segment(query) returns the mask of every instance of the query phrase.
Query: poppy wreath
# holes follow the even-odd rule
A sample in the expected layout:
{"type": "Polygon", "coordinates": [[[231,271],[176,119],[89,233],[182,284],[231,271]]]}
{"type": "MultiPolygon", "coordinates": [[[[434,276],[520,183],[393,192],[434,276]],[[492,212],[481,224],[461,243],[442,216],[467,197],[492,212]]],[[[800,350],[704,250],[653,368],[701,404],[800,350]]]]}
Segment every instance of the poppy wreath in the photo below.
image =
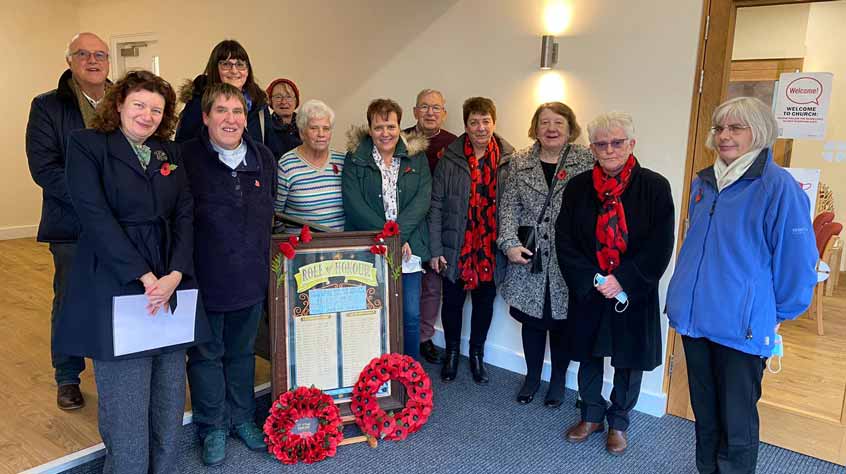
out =
{"type": "Polygon", "coordinates": [[[273,404],[263,428],[269,452],[284,464],[295,464],[301,461],[310,464],[335,455],[337,447],[343,438],[343,426],[338,408],[330,397],[318,389],[313,387],[299,387],[281,394],[273,404]],[[318,427],[313,434],[296,434],[292,432],[298,421],[305,418],[316,418],[318,427]]]}
{"type": "Polygon", "coordinates": [[[283,257],[292,261],[296,254],[296,249],[300,243],[308,243],[312,241],[312,236],[309,226],[303,226],[299,236],[291,235],[286,242],[282,242],[278,244],[279,253],[274,256],[271,262],[271,269],[276,276],[276,285],[278,289],[284,281],[284,269],[282,259],[283,257]]]}
{"type": "Polygon", "coordinates": [[[351,408],[357,424],[365,434],[376,439],[385,439],[395,441],[404,440],[408,435],[418,431],[428,420],[433,408],[433,395],[430,378],[421,365],[412,358],[406,355],[390,353],[374,359],[365,367],[353,389],[351,408]],[[402,411],[387,413],[380,408],[375,396],[380,387],[390,379],[404,384],[409,399],[402,411]]]}

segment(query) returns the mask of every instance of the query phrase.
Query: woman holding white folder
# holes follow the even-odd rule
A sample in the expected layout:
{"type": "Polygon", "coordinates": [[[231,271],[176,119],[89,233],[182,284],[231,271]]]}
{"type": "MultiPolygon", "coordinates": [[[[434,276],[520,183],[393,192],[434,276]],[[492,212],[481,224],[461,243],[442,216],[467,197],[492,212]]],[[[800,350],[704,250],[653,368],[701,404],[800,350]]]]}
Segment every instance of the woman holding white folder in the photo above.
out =
{"type": "MultiPolygon", "coordinates": [[[[113,301],[116,296],[146,295],[146,311],[153,317],[173,317],[155,313],[177,305],[176,291],[196,287],[193,276],[193,206],[182,164],[170,139],[175,123],[175,94],[169,83],[147,71],[130,72],[111,87],[98,107],[93,129],[72,132],[67,149],[67,187],[81,224],[81,232],[67,294],[57,322],[54,345],[61,353],[93,358],[98,395],[99,430],[106,447],[104,473],[139,474],[177,472],[178,436],[185,398],[185,347],[191,343],[116,356],[113,319],[113,301]]],[[[198,300],[195,321],[195,343],[207,338],[208,329],[202,308],[198,300]]],[[[137,338],[155,339],[156,334],[136,334],[137,338]]]]}

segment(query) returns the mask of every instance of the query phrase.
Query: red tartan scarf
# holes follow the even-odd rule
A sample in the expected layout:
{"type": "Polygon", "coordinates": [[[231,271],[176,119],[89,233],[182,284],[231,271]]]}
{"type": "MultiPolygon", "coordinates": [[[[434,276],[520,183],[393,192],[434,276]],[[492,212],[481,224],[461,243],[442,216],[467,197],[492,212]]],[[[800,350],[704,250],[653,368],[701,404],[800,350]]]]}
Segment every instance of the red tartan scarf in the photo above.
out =
{"type": "Polygon", "coordinates": [[[480,159],[476,159],[469,137],[465,137],[464,154],[468,161],[471,180],[466,230],[458,261],[459,276],[464,282],[464,290],[472,290],[478,288],[480,282],[493,281],[495,263],[494,246],[497,237],[496,208],[496,175],[497,165],[500,158],[500,149],[495,139],[491,139],[484,156],[480,159]]]}
{"type": "Polygon", "coordinates": [[[597,162],[595,165],[592,174],[594,188],[601,205],[596,224],[597,258],[600,267],[606,274],[610,273],[620,265],[620,256],[626,252],[628,240],[628,229],[624,209],[620,198],[629,185],[636,162],[634,155],[629,155],[628,159],[620,173],[613,177],[608,176],[597,162]]]}

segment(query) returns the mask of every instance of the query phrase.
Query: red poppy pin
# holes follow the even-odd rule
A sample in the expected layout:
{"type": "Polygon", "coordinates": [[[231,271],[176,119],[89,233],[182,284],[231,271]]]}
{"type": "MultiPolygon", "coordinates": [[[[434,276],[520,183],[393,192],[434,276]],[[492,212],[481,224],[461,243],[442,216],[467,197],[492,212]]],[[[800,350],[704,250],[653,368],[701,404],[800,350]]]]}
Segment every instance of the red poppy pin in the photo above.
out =
{"type": "Polygon", "coordinates": [[[702,197],[702,190],[700,189],[696,195],[695,198],[695,203],[699,203],[701,201],[702,197]]]}
{"type": "Polygon", "coordinates": [[[256,187],[260,187],[260,182],[259,180],[255,180],[254,185],[256,187]]]}
{"type": "Polygon", "coordinates": [[[333,173],[337,175],[338,174],[340,173],[340,169],[339,169],[338,165],[333,163],[332,166],[333,173]]]}
{"type": "Polygon", "coordinates": [[[410,173],[414,170],[409,166],[407,166],[404,171],[404,173],[410,173]]]}
{"type": "Polygon", "coordinates": [[[562,180],[566,178],[567,174],[567,172],[565,169],[561,169],[556,175],[556,179],[558,180],[562,180]]]}
{"type": "Polygon", "coordinates": [[[179,167],[177,166],[179,165],[172,164],[168,162],[164,162],[161,166],[159,171],[162,176],[166,176],[170,175],[172,171],[179,167]]]}

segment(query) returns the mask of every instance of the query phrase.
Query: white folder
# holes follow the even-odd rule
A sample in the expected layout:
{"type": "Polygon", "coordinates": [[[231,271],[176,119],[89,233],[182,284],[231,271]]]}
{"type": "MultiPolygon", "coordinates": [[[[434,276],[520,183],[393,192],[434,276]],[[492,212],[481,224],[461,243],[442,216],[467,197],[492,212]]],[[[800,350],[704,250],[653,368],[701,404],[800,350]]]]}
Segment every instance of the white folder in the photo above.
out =
{"type": "Polygon", "coordinates": [[[114,356],[119,356],[192,342],[195,337],[194,331],[197,305],[198,289],[177,290],[177,306],[176,311],[161,309],[154,315],[150,315],[146,308],[148,298],[144,295],[117,296],[113,298],[113,330],[114,356]]]}

